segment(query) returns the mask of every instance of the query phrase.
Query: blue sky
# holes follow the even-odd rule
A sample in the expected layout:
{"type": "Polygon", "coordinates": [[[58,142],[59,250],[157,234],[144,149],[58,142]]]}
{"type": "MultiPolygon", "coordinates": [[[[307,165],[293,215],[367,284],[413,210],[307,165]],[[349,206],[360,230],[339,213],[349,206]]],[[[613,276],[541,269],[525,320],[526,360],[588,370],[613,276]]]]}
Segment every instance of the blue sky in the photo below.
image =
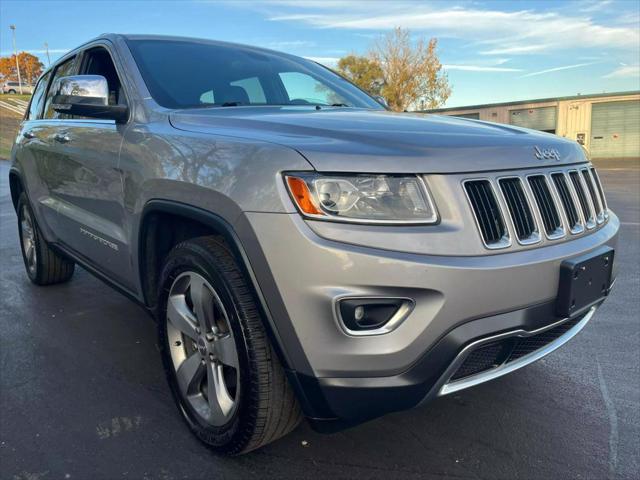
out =
{"type": "Polygon", "coordinates": [[[640,89],[640,2],[636,0],[506,1],[336,1],[332,0],[196,1],[30,1],[1,0],[0,5],[0,50],[4,56],[12,50],[10,24],[15,24],[18,48],[38,55],[47,64],[43,43],[48,42],[52,60],[81,43],[104,32],[173,34],[218,39],[262,46],[316,59],[330,66],[347,53],[365,54],[377,37],[395,26],[409,28],[414,36],[439,38],[439,53],[453,87],[453,94],[445,106],[453,106],[534,98],[640,89]]]}

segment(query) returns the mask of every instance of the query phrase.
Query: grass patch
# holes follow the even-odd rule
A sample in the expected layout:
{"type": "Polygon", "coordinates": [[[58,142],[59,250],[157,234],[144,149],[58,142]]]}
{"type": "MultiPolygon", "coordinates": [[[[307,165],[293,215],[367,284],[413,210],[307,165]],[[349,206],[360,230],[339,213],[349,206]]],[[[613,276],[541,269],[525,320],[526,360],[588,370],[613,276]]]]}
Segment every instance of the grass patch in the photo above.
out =
{"type": "Polygon", "coordinates": [[[22,120],[20,116],[3,108],[0,108],[0,160],[8,160],[10,156],[12,146],[22,120]]]}

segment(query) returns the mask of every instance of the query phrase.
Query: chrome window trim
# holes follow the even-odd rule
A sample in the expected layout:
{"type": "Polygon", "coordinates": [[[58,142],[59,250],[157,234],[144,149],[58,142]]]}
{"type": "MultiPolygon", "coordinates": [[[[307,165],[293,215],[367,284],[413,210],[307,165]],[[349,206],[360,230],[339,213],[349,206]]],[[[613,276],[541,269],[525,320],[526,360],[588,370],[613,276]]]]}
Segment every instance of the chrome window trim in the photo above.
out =
{"type": "Polygon", "coordinates": [[[568,222],[563,214],[564,212],[564,208],[556,195],[556,193],[553,182],[546,173],[534,173],[525,175],[526,182],[525,182],[531,194],[536,211],[539,216],[539,221],[543,228],[545,237],[549,240],[557,240],[563,238],[567,235],[567,230],[568,222]],[[558,233],[547,234],[542,218],[542,214],[539,206],[532,191],[530,183],[530,177],[542,177],[548,189],[557,212],[561,223],[560,227],[557,229],[558,233]]]}
{"type": "Polygon", "coordinates": [[[476,225],[476,229],[485,248],[492,250],[504,249],[510,247],[512,244],[512,231],[511,233],[509,222],[506,221],[505,217],[503,204],[501,204],[500,199],[496,192],[493,182],[490,177],[475,177],[462,180],[462,184],[463,190],[474,219],[476,225]],[[487,181],[489,184],[495,199],[500,214],[505,227],[505,234],[497,243],[487,244],[482,234],[480,223],[466,188],[466,184],[475,181],[487,181]]]}
{"type": "Polygon", "coordinates": [[[508,363],[503,364],[495,368],[453,381],[449,381],[462,363],[472,351],[485,344],[498,340],[511,337],[528,337],[538,334],[562,324],[570,319],[566,318],[536,330],[528,331],[520,329],[480,339],[466,346],[457,356],[442,376],[443,380],[437,392],[437,396],[442,396],[463,390],[505,375],[537,361],[565,344],[579,333],[591,319],[597,308],[596,306],[592,306],[578,323],[562,335],[543,347],[508,363]]]}
{"type": "Polygon", "coordinates": [[[525,184],[520,176],[514,175],[509,175],[505,176],[496,177],[496,181],[501,198],[506,208],[506,213],[508,213],[509,220],[517,242],[521,245],[532,245],[540,242],[542,238],[540,234],[540,226],[532,205],[532,202],[528,191],[525,184]],[[517,230],[515,226],[514,220],[503,192],[501,182],[503,180],[507,180],[510,179],[516,179],[520,184],[530,211],[532,215],[535,228],[530,237],[526,239],[520,239],[517,234],[517,230]]]}

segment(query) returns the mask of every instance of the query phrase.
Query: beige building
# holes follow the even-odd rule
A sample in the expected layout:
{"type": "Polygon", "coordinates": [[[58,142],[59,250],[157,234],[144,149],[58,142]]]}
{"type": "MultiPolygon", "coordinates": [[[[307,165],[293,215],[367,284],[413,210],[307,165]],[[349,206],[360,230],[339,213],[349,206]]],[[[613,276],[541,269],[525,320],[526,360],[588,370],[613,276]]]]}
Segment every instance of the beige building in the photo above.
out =
{"type": "Polygon", "coordinates": [[[432,113],[456,116],[514,125],[541,130],[575,140],[584,145],[590,152],[593,158],[640,158],[640,91],[604,94],[586,95],[491,104],[439,109],[426,111],[432,113]]]}

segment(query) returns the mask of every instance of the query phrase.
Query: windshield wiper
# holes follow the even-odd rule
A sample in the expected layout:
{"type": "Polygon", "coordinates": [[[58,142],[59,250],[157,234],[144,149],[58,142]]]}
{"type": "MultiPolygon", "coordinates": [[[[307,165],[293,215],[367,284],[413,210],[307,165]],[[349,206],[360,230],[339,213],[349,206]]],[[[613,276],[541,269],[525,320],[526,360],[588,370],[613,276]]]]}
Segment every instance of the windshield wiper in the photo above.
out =
{"type": "Polygon", "coordinates": [[[231,102],[223,102],[225,103],[221,104],[221,107],[229,107],[240,106],[244,103],[242,102],[233,101],[231,102]]]}
{"type": "Polygon", "coordinates": [[[350,105],[343,103],[334,103],[329,106],[336,107],[351,107],[350,105]]]}

